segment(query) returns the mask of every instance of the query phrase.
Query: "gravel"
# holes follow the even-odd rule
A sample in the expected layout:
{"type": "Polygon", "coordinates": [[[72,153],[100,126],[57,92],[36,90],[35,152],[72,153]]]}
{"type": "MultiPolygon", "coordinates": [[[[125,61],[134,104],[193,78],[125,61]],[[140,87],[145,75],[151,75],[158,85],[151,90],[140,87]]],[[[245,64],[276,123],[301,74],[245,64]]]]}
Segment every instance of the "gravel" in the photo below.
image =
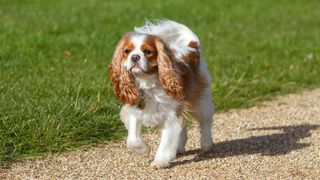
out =
{"type": "Polygon", "coordinates": [[[163,178],[180,179],[218,179],[222,178],[253,179],[277,178],[284,179],[316,179],[320,177],[320,89],[314,89],[297,94],[293,94],[279,97],[272,101],[262,103],[258,106],[249,109],[233,110],[229,112],[215,115],[214,128],[214,139],[215,145],[212,153],[202,154],[199,150],[199,132],[196,124],[191,126],[188,133],[189,139],[186,153],[177,157],[172,163],[170,168],[158,170],[149,167],[159,141],[159,131],[154,131],[143,134],[144,138],[152,149],[150,157],[143,158],[129,152],[126,148],[123,140],[113,143],[108,142],[97,146],[44,157],[23,159],[10,165],[10,167],[0,169],[0,179],[118,179],[122,178],[131,179],[135,178],[146,179],[159,179],[163,178]]]}

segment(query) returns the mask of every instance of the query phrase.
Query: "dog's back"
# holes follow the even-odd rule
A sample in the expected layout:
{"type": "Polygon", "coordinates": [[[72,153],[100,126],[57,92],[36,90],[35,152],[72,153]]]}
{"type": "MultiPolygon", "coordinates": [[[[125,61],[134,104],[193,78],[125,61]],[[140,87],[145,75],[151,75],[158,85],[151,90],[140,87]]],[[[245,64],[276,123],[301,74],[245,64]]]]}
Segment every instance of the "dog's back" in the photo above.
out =
{"type": "Polygon", "coordinates": [[[140,27],[136,27],[135,26],[134,31],[141,33],[149,34],[154,35],[159,37],[165,42],[170,45],[180,46],[189,47],[187,46],[191,43],[189,42],[195,42],[199,48],[200,42],[198,38],[189,28],[182,24],[169,20],[161,20],[153,22],[147,21],[144,26],[140,27]]]}

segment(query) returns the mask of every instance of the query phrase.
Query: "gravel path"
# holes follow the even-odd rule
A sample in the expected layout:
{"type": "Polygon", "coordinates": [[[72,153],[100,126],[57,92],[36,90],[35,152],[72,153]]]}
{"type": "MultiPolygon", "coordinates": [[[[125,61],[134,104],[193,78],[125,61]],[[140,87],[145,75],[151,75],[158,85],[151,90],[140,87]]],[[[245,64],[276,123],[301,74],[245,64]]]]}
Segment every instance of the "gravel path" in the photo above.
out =
{"type": "MultiPolygon", "coordinates": [[[[143,158],[135,155],[127,151],[123,140],[117,143],[109,143],[86,149],[83,149],[42,158],[26,159],[13,164],[8,169],[0,169],[0,179],[28,179],[32,178],[43,179],[76,179],[101,178],[106,179],[131,178],[153,178],[192,179],[197,178],[209,179],[218,178],[265,179],[266,177],[286,179],[299,178],[318,179],[320,176],[320,88],[301,93],[283,96],[271,101],[263,103],[259,106],[248,109],[238,110],[215,115],[214,136],[215,147],[212,153],[202,155],[199,150],[199,133],[196,126],[189,128],[187,150],[186,154],[177,157],[173,162],[171,168],[159,170],[153,170],[149,165],[153,157],[143,158]]],[[[144,135],[146,142],[150,145],[152,150],[151,155],[154,155],[159,139],[159,132],[150,132],[144,135]]]]}

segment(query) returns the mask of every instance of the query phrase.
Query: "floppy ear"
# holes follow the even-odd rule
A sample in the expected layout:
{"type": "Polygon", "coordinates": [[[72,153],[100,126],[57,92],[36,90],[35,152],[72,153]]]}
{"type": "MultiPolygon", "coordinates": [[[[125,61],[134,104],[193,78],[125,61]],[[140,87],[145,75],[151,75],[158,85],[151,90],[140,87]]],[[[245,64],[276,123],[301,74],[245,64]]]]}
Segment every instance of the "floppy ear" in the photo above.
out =
{"type": "Polygon", "coordinates": [[[185,94],[184,95],[183,84],[183,80],[177,73],[179,70],[177,65],[175,66],[173,62],[174,55],[173,54],[171,50],[159,39],[158,38],[155,42],[155,43],[158,53],[157,61],[158,65],[159,79],[166,93],[171,97],[176,100],[180,100],[184,98],[185,94]]]}
{"type": "Polygon", "coordinates": [[[109,76],[113,84],[113,88],[116,95],[119,100],[123,103],[131,105],[135,105],[138,103],[139,97],[139,92],[134,83],[134,79],[132,74],[124,68],[123,68],[122,64],[123,54],[122,50],[129,36],[130,35],[125,35],[120,41],[117,45],[113,55],[112,61],[110,65],[109,66],[109,76]]]}

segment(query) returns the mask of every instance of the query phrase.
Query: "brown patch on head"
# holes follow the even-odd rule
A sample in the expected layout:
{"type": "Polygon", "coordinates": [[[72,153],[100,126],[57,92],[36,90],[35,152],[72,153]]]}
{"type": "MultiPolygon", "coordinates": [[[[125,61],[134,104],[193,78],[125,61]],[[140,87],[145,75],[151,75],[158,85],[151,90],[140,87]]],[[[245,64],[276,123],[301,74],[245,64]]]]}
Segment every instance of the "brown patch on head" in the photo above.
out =
{"type": "Polygon", "coordinates": [[[122,50],[123,56],[122,61],[125,61],[130,53],[130,52],[134,50],[135,48],[134,44],[130,41],[130,38],[126,38],[125,40],[126,42],[124,46],[123,45],[122,50]]]}
{"type": "Polygon", "coordinates": [[[158,52],[156,47],[155,42],[157,38],[157,37],[151,35],[147,35],[144,41],[144,42],[140,48],[140,50],[144,53],[145,59],[146,57],[148,61],[147,62],[149,68],[147,72],[145,72],[150,74],[158,72],[158,65],[157,60],[158,52]]]}

